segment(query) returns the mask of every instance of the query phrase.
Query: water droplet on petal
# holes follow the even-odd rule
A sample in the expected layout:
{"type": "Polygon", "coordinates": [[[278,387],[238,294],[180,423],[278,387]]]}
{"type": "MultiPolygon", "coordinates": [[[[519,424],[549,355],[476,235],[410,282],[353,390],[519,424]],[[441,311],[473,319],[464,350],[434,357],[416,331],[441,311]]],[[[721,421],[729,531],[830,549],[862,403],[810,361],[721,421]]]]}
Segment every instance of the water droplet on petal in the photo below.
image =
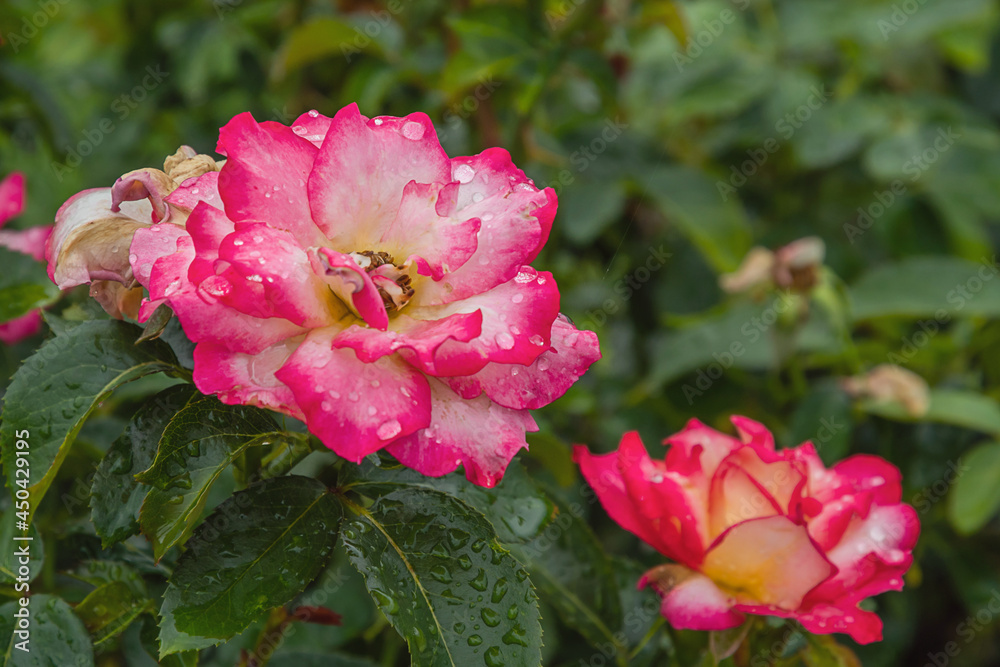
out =
{"type": "Polygon", "coordinates": [[[509,350],[513,348],[515,344],[514,338],[508,333],[502,332],[496,335],[495,340],[496,344],[502,349],[509,350]]]}
{"type": "Polygon", "coordinates": [[[518,294],[513,295],[511,299],[512,303],[521,303],[524,299],[524,295],[520,293],[516,293],[518,294]]]}
{"type": "Polygon", "coordinates": [[[530,337],[529,340],[532,344],[539,346],[544,345],[544,339],[541,335],[535,334],[530,337]]]}
{"type": "Polygon", "coordinates": [[[475,175],[474,169],[470,166],[466,164],[458,164],[453,171],[453,177],[460,183],[465,184],[471,182],[475,175]]]}
{"type": "Polygon", "coordinates": [[[319,112],[316,110],[310,110],[308,113],[309,116],[314,118],[319,116],[319,112]]]}
{"type": "Polygon", "coordinates": [[[371,405],[367,408],[367,412],[369,416],[373,416],[378,413],[377,412],[377,408],[375,406],[371,405]]]}
{"type": "Polygon", "coordinates": [[[374,124],[379,126],[383,124],[383,119],[379,118],[375,118],[373,122],[374,122],[374,124]]]}
{"type": "Polygon", "coordinates": [[[402,133],[405,138],[415,141],[419,140],[423,137],[425,130],[424,126],[417,122],[409,121],[404,124],[402,128],[402,133]]]}
{"type": "Polygon", "coordinates": [[[474,203],[478,203],[482,201],[484,199],[485,195],[481,192],[477,192],[472,195],[472,200],[474,203]]]}
{"type": "Polygon", "coordinates": [[[396,436],[401,432],[402,428],[398,420],[393,419],[383,423],[377,428],[376,435],[382,440],[387,440],[396,436]]]}

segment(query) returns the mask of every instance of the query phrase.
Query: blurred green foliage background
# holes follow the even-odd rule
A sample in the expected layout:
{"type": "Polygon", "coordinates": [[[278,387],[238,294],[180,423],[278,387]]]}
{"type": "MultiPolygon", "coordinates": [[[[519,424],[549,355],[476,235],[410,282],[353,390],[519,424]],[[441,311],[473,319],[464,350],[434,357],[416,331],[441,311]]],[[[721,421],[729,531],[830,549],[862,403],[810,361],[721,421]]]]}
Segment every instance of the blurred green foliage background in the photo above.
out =
{"type": "MultiPolygon", "coordinates": [[[[567,446],[575,441],[610,450],[625,430],[639,429],[650,448],[693,416],[722,429],[729,414],[743,414],[766,423],[786,446],[813,438],[828,462],[859,451],[883,455],[903,469],[907,499],[919,510],[924,529],[906,589],[875,600],[886,622],[885,642],[857,650],[865,666],[923,665],[953,640],[961,650],[948,665],[1000,665],[999,617],[988,604],[1000,595],[1000,442],[1000,288],[995,253],[1000,236],[1000,4],[993,0],[910,0],[488,1],[388,0],[5,0],[0,8],[0,173],[26,172],[30,204],[16,227],[50,223],[59,204],[81,189],[109,185],[126,170],[158,165],[182,143],[212,153],[218,128],[239,111],[288,124],[310,108],[328,114],[353,101],[368,115],[428,112],[451,156],[503,145],[537,184],[556,187],[561,205],[551,240],[536,265],[553,271],[562,289],[564,313],[601,336],[604,358],[565,398],[538,414],[542,429],[526,459],[537,474],[568,490],[578,484],[567,446]],[[814,284],[790,292],[770,284],[739,295],[720,290],[718,276],[736,269],[752,245],[776,248],[807,235],[823,239],[827,254],[814,284]],[[914,413],[895,401],[850,396],[841,381],[885,363],[901,364],[928,383],[929,408],[914,413]]],[[[372,622],[372,607],[334,608],[349,618],[346,627],[299,636],[288,650],[336,646],[356,638],[372,622]]],[[[595,509],[592,521],[609,550],[654,564],[659,559],[595,509]]],[[[571,631],[545,628],[552,664],[577,664],[571,631]]],[[[4,351],[5,379],[37,340],[4,351]]],[[[70,553],[78,525],[67,521],[59,553],[70,553]]]]}

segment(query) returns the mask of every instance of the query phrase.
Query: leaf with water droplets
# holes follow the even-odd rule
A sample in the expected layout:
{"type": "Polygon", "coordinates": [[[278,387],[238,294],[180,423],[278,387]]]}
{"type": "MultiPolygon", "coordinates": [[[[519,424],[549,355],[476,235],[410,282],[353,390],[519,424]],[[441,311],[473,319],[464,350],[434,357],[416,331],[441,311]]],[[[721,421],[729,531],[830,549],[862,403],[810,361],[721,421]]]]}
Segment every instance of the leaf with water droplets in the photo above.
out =
{"type": "Polygon", "coordinates": [[[79,325],[47,341],[16,372],[4,398],[3,424],[0,428],[3,465],[10,490],[15,488],[17,440],[28,442],[30,508],[37,508],[88,415],[119,385],[156,372],[177,370],[173,353],[168,346],[159,341],[134,344],[140,330],[133,325],[117,321],[91,321],[79,325]],[[26,430],[29,434],[27,439],[15,437],[26,430]]]}
{"type": "Polygon", "coordinates": [[[0,662],[7,667],[54,667],[59,666],[94,667],[93,648],[85,626],[66,602],[57,597],[38,593],[30,597],[31,631],[27,652],[14,647],[24,639],[14,633],[16,620],[14,614],[20,607],[18,600],[0,606],[0,642],[3,652],[0,656],[0,662]]]}
{"type": "Polygon", "coordinates": [[[315,479],[297,476],[285,476],[261,482],[235,494],[218,506],[194,532],[169,581],[161,611],[160,656],[183,650],[213,645],[240,632],[270,609],[288,602],[318,575],[332,552],[342,514],[341,506],[323,484],[315,479]]]}
{"type": "MultiPolygon", "coordinates": [[[[367,460],[357,472],[349,471],[368,492],[382,492],[402,486],[419,486],[436,489],[461,499],[483,514],[493,526],[500,540],[528,570],[542,598],[554,607],[566,624],[575,629],[596,648],[620,643],[616,636],[622,620],[621,606],[610,561],[582,517],[582,505],[560,507],[543,488],[529,477],[523,466],[515,461],[508,468],[502,480],[491,490],[471,484],[460,474],[429,478],[391,463],[378,468],[367,460]]],[[[623,649],[618,654],[623,657],[628,653],[623,649]]]]}
{"type": "Polygon", "coordinates": [[[191,533],[205,506],[209,490],[225,468],[248,447],[270,443],[284,436],[266,411],[253,407],[224,405],[216,397],[198,395],[173,416],[160,437],[155,459],[149,468],[136,476],[137,481],[151,486],[140,510],[139,521],[141,529],[153,544],[154,557],[158,559],[174,544],[182,543],[191,533]]]}
{"type": "Polygon", "coordinates": [[[156,454],[158,442],[171,418],[198,394],[193,387],[185,384],[169,388],[150,399],[136,412],[120,437],[113,443],[96,471],[91,488],[90,502],[92,519],[104,547],[123,540],[139,531],[139,510],[149,490],[148,486],[139,483],[134,476],[150,467],[156,454]]]}
{"type": "Polygon", "coordinates": [[[499,543],[490,522],[464,502],[444,493],[426,488],[410,487],[393,490],[365,509],[348,501],[348,508],[358,516],[342,528],[343,541],[352,562],[365,578],[370,593],[395,629],[405,638],[415,667],[457,667],[540,664],[542,639],[538,604],[526,571],[499,543]]]}

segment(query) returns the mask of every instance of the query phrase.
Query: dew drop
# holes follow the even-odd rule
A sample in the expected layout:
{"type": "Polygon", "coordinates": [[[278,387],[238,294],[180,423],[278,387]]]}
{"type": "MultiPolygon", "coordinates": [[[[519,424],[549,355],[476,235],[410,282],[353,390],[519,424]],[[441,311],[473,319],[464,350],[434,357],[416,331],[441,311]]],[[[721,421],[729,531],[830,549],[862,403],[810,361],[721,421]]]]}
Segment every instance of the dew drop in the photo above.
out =
{"type": "Polygon", "coordinates": [[[484,654],[484,663],[489,667],[504,667],[506,663],[498,646],[492,646],[484,654]]]}
{"type": "Polygon", "coordinates": [[[319,116],[319,112],[316,110],[310,110],[308,113],[309,116],[315,118],[319,116]]]}
{"type": "Polygon", "coordinates": [[[377,413],[377,409],[374,405],[370,405],[367,410],[367,412],[369,416],[373,416],[377,413]]]}
{"type": "Polygon", "coordinates": [[[542,357],[538,359],[537,366],[539,371],[546,371],[551,367],[550,361],[546,358],[542,357]]]}
{"type": "Polygon", "coordinates": [[[495,342],[501,349],[508,350],[512,349],[514,347],[515,343],[513,336],[506,332],[501,332],[495,336],[495,342]]]}
{"type": "Polygon", "coordinates": [[[400,433],[402,429],[401,425],[398,420],[393,419],[385,422],[379,426],[376,432],[377,436],[382,440],[387,440],[394,437],[400,433]]]}
{"type": "Polygon", "coordinates": [[[521,303],[524,299],[524,295],[520,293],[516,293],[518,294],[513,295],[511,299],[513,303],[521,303]]]}
{"type": "Polygon", "coordinates": [[[475,176],[475,172],[473,168],[466,164],[460,164],[455,167],[453,171],[453,176],[459,183],[464,184],[471,182],[475,176]]]}
{"type": "Polygon", "coordinates": [[[136,263],[138,260],[138,256],[133,253],[129,255],[129,262],[132,263],[136,263]]]}
{"type": "Polygon", "coordinates": [[[242,246],[244,245],[244,241],[240,240],[234,240],[233,243],[234,246],[242,246]]]}
{"type": "Polygon", "coordinates": [[[350,392],[348,395],[349,400],[354,401],[356,401],[355,402],[359,400],[359,394],[356,392],[350,392]]]}
{"type": "Polygon", "coordinates": [[[541,346],[544,345],[544,340],[542,336],[535,334],[530,337],[529,340],[531,343],[537,346],[541,346]]]}
{"type": "Polygon", "coordinates": [[[423,125],[417,122],[409,121],[404,124],[402,128],[402,133],[405,138],[416,141],[421,139],[424,135],[425,129],[423,125]]]}
{"type": "Polygon", "coordinates": [[[383,124],[383,119],[379,118],[375,118],[374,121],[373,121],[375,125],[379,126],[383,124]]]}
{"type": "Polygon", "coordinates": [[[484,199],[485,195],[481,192],[477,192],[472,195],[472,200],[474,203],[478,203],[482,201],[484,199]]]}

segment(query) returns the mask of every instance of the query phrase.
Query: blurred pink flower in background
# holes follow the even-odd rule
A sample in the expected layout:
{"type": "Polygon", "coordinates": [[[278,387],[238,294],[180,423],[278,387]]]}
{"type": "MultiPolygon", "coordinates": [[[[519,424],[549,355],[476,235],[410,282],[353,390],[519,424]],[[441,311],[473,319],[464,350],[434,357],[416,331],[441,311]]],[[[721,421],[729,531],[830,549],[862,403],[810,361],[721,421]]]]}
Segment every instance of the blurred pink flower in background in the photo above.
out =
{"type": "MultiPolygon", "coordinates": [[[[2,229],[7,222],[21,213],[25,204],[25,179],[23,174],[16,172],[6,177],[0,184],[0,246],[30,256],[39,261],[44,261],[46,242],[52,231],[52,225],[35,227],[20,231],[2,229]]],[[[9,345],[17,342],[38,332],[41,325],[40,311],[36,310],[15,319],[0,324],[0,341],[9,345]]]]}
{"type": "Polygon", "coordinates": [[[676,628],[719,631],[739,625],[748,613],[796,619],[811,633],[845,632],[862,644],[882,639],[882,622],[875,613],[857,608],[860,601],[888,590],[901,590],[920,529],[915,509],[901,502],[901,476],[897,468],[879,457],[856,454],[827,470],[810,442],[791,449],[776,450],[772,434],[762,425],[743,417],[731,418],[741,437],[733,438],[692,420],[683,431],[664,440],[670,446],[664,460],[651,459],[636,432],[625,434],[617,452],[596,457],[578,445],[574,456],[610,517],[675,563],[652,568],[639,582],[640,588],[651,584],[662,598],[661,614],[676,628]]]}

